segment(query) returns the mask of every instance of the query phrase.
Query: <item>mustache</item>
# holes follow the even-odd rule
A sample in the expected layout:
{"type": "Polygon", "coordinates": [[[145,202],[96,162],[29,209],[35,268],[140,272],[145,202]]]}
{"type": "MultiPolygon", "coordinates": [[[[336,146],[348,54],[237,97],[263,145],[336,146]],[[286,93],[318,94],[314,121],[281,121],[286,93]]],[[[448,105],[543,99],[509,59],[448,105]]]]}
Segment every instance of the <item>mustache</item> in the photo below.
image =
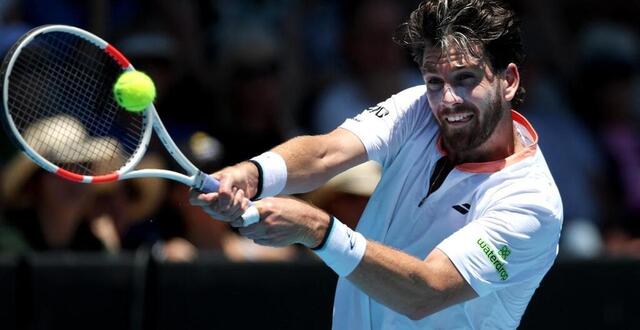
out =
{"type": "Polygon", "coordinates": [[[444,108],[440,111],[440,115],[450,115],[462,113],[473,113],[475,114],[477,112],[475,107],[463,105],[458,105],[451,108],[444,108]]]}

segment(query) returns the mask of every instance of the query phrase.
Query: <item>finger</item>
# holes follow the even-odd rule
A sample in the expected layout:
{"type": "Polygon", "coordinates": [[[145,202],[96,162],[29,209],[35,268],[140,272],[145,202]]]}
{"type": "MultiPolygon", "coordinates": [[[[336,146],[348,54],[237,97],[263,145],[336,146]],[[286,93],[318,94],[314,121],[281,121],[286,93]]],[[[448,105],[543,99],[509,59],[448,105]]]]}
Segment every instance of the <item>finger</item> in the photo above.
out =
{"type": "Polygon", "coordinates": [[[248,237],[254,233],[254,232],[255,231],[248,228],[252,226],[247,226],[249,227],[240,227],[238,230],[239,234],[245,237],[248,237]]]}
{"type": "Polygon", "coordinates": [[[189,192],[189,198],[188,196],[189,202],[193,205],[200,205],[198,204],[199,202],[198,197],[203,193],[199,191],[194,189],[190,189],[189,192]]]}
{"type": "Polygon", "coordinates": [[[260,237],[259,230],[259,223],[258,223],[247,226],[239,228],[239,232],[241,235],[251,239],[258,238],[260,237]]]}
{"type": "Polygon", "coordinates": [[[271,239],[267,239],[261,238],[259,239],[254,239],[253,242],[259,245],[276,247],[279,245],[276,245],[271,239]]]}
{"type": "Polygon", "coordinates": [[[234,200],[232,204],[233,204],[229,211],[229,217],[233,219],[240,217],[241,217],[244,211],[243,204],[244,199],[245,201],[244,192],[245,191],[239,190],[238,190],[235,195],[234,200]]]}
{"type": "Polygon", "coordinates": [[[228,204],[230,200],[231,200],[234,193],[233,188],[233,180],[227,175],[221,175],[220,178],[220,185],[218,193],[219,192],[221,196],[222,205],[223,204],[228,204]]]}
{"type": "Polygon", "coordinates": [[[220,173],[223,171],[220,171],[216,172],[212,174],[209,175],[211,176],[220,182],[222,178],[222,174],[220,173]]]}
{"type": "Polygon", "coordinates": [[[209,207],[202,207],[202,210],[209,215],[213,217],[218,217],[222,214],[220,214],[216,211],[213,209],[209,207]]]}
{"type": "Polygon", "coordinates": [[[231,226],[235,228],[241,228],[245,226],[245,223],[243,218],[239,217],[238,218],[230,223],[231,226]]]}
{"type": "Polygon", "coordinates": [[[202,206],[202,210],[207,214],[216,220],[227,222],[231,222],[235,220],[237,217],[233,217],[229,216],[229,214],[221,210],[220,209],[217,205],[217,203],[213,203],[212,205],[208,205],[202,206]]]}
{"type": "Polygon", "coordinates": [[[229,197],[228,199],[222,199],[221,197],[220,203],[220,207],[225,213],[230,214],[234,213],[236,211],[237,207],[235,206],[235,202],[236,196],[238,192],[238,188],[236,187],[232,187],[232,193],[229,197]]]}
{"type": "Polygon", "coordinates": [[[189,191],[189,197],[188,197],[190,202],[193,201],[197,200],[197,198],[201,193],[201,192],[196,190],[192,188],[189,191]]]}
{"type": "Polygon", "coordinates": [[[201,193],[197,193],[199,194],[195,195],[189,199],[190,203],[195,206],[209,206],[213,203],[219,198],[219,194],[217,193],[209,193],[205,194],[201,193]]]}
{"type": "MultiPolygon", "coordinates": [[[[250,200],[248,198],[244,198],[242,201],[241,207],[244,213],[244,211],[245,211],[249,208],[250,200]]],[[[244,190],[243,193],[244,195],[244,190]]]]}
{"type": "Polygon", "coordinates": [[[197,197],[189,199],[189,203],[194,206],[199,206],[203,207],[212,205],[218,198],[218,196],[216,195],[205,194],[201,194],[197,197]]]}
{"type": "Polygon", "coordinates": [[[204,207],[203,210],[204,212],[215,220],[226,222],[228,222],[227,218],[222,214],[208,207],[204,207]]]}
{"type": "Polygon", "coordinates": [[[257,238],[258,243],[256,243],[256,244],[274,247],[284,247],[289,245],[291,245],[281,238],[269,237],[263,237],[258,239],[257,238]]]}

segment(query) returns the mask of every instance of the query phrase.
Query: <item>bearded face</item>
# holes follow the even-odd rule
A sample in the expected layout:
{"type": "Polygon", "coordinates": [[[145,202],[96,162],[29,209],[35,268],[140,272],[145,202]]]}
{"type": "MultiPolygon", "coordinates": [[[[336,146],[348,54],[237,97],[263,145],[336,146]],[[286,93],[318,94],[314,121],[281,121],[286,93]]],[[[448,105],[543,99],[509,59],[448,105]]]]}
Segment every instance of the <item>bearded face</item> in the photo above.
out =
{"type": "Polygon", "coordinates": [[[485,142],[489,138],[504,115],[503,107],[500,96],[500,92],[497,88],[488,103],[483,109],[477,105],[471,104],[466,105],[464,104],[449,109],[445,109],[436,115],[437,120],[441,129],[442,138],[447,146],[456,152],[463,152],[475,149],[485,142]]]}
{"type": "Polygon", "coordinates": [[[440,127],[443,140],[450,152],[461,153],[471,151],[480,146],[489,139],[502,119],[509,109],[505,103],[498,77],[484,60],[460,53],[453,49],[444,57],[439,49],[425,51],[423,74],[427,88],[427,95],[431,109],[440,127]]]}

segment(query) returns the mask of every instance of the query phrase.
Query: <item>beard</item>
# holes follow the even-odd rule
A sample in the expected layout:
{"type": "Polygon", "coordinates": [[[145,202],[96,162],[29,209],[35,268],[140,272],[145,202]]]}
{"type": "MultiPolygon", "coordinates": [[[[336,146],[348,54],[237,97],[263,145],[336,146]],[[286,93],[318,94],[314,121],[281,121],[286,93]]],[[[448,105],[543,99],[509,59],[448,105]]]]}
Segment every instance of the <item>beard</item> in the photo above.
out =
{"type": "Polygon", "coordinates": [[[490,102],[488,108],[481,112],[476,109],[470,109],[462,105],[453,111],[455,112],[460,111],[461,113],[470,111],[474,113],[474,117],[471,122],[466,127],[460,128],[455,128],[449,127],[445,120],[440,121],[440,125],[443,141],[450,150],[449,151],[458,153],[472,150],[483,144],[489,138],[504,115],[500,95],[500,91],[496,88],[496,93],[490,102]]]}

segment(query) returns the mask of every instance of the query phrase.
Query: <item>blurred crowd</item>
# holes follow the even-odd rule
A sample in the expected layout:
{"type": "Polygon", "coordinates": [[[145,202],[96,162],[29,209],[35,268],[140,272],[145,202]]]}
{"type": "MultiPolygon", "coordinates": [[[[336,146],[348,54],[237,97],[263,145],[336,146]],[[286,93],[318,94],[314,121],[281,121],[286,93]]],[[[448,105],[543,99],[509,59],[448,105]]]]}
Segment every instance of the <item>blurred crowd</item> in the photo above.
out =
{"type": "MultiPolygon", "coordinates": [[[[392,42],[393,33],[419,1],[377,0],[201,0],[181,1],[159,0],[4,0],[0,2],[0,54],[4,55],[21,34],[38,25],[57,23],[82,27],[110,41],[130,59],[137,69],[147,72],[157,84],[156,106],[167,129],[190,160],[208,172],[249,158],[299,134],[322,134],[331,130],[350,117],[403,89],[423,82],[408,53],[392,42]]],[[[521,71],[528,97],[520,111],[530,120],[540,135],[540,144],[560,190],[564,205],[565,217],[560,254],[566,257],[591,258],[606,256],[640,257],[640,43],[639,6],[632,1],[580,1],[522,0],[513,2],[523,20],[528,59],[521,71]]],[[[114,253],[147,249],[164,261],[190,261],[205,253],[217,253],[235,261],[287,261],[306,256],[300,248],[275,249],[258,246],[238,236],[230,227],[214,220],[187,202],[188,187],[161,179],[141,179],[93,186],[70,183],[44,172],[18,153],[5,135],[0,138],[0,211],[0,252],[15,253],[68,250],[114,253]]],[[[369,162],[340,175],[315,192],[299,196],[329,211],[353,228],[380,176],[380,168],[369,162]]],[[[152,141],[151,151],[139,167],[179,169],[166,154],[158,141],[152,141]]]]}

